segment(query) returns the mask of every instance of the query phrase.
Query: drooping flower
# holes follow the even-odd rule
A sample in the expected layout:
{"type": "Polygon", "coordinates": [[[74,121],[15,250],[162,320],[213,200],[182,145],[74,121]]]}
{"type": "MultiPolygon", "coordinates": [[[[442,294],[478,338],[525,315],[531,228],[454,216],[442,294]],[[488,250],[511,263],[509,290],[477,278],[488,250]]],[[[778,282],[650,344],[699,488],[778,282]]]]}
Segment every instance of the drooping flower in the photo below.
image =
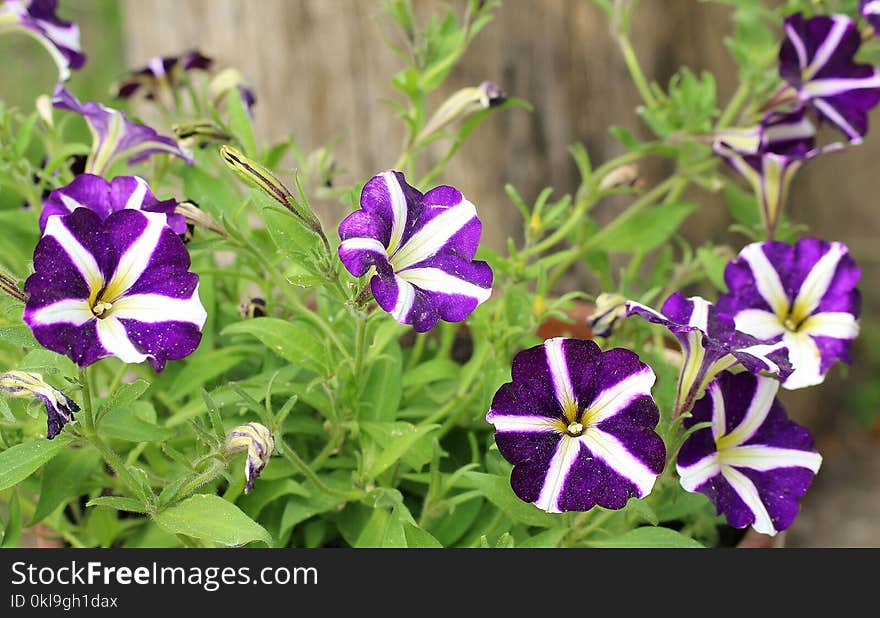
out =
{"type": "Polygon", "coordinates": [[[783,383],[784,388],[795,389],[821,383],[830,367],[838,361],[850,362],[849,349],[859,330],[860,292],[856,289],[861,273],[843,244],[805,237],[792,246],[782,242],[766,242],[748,244],[726,268],[725,278],[729,291],[718,300],[719,310],[731,316],[739,330],[764,340],[781,342],[788,348],[793,372],[783,383]]]}
{"type": "Polygon", "coordinates": [[[548,512],[585,511],[596,505],[611,509],[622,509],[630,497],[644,497],[650,493],[665,461],[665,445],[654,431],[660,415],[649,391],[656,380],[653,371],[633,352],[620,348],[603,352],[590,340],[553,338],[541,345],[519,352],[513,360],[512,382],[503,385],[495,395],[486,419],[496,427],[495,440],[501,454],[514,465],[510,484],[518,497],[548,512]]]}
{"type": "Polygon", "coordinates": [[[799,100],[812,106],[820,118],[829,121],[845,134],[852,143],[860,143],[867,130],[867,112],[880,102],[880,71],[871,65],[854,63],[854,57],[861,43],[861,37],[855,23],[846,15],[816,16],[806,20],[798,13],[787,17],[784,25],[786,38],[781,47],[779,57],[781,77],[794,89],[799,100]]]}
{"type": "Polygon", "coordinates": [[[876,36],[880,27],[880,0],[860,0],[860,11],[863,16],[874,29],[876,36]]]}
{"type": "Polygon", "coordinates": [[[246,451],[247,455],[245,466],[246,485],[244,490],[246,494],[252,490],[256,479],[268,463],[275,446],[274,439],[270,431],[264,425],[254,422],[250,422],[233,429],[228,435],[225,450],[229,454],[246,451]]]}
{"type": "Polygon", "coordinates": [[[22,371],[11,371],[0,375],[0,389],[9,396],[17,398],[35,397],[41,400],[45,406],[47,414],[47,439],[52,439],[60,433],[64,425],[71,422],[75,422],[74,414],[80,410],[77,404],[68,397],[64,393],[45,382],[41,374],[22,371]]]}
{"type": "Polygon", "coordinates": [[[675,416],[688,412],[710,382],[723,371],[740,364],[751,373],[765,372],[784,380],[791,372],[787,350],[782,342],[768,344],[753,336],[737,329],[732,318],[719,311],[711,302],[699,297],[686,298],[678,292],[667,298],[660,313],[635,301],[627,301],[628,315],[638,315],[649,321],[666,327],[679,341],[684,357],[683,366],[681,370],[676,401],[675,416]]]}
{"type": "Polygon", "coordinates": [[[165,214],[132,209],[117,210],[104,218],[88,208],[77,208],[70,214],[49,217],[43,235],[34,252],[34,272],[25,283],[25,292],[29,295],[23,318],[43,346],[68,357],[83,368],[104,357],[115,356],[127,363],[139,363],[148,360],[160,372],[168,360],[180,359],[192,353],[199,344],[206,314],[198,295],[198,275],[189,272],[190,257],[180,238],[167,226],[165,214]]]}
{"type": "Polygon", "coordinates": [[[749,182],[759,203],[762,222],[772,238],[780,215],[784,209],[791,181],[804,163],[820,154],[840,150],[843,146],[837,142],[820,147],[815,146],[815,128],[805,116],[806,109],[802,108],[790,113],[771,112],[765,115],[758,126],[752,128],[723,130],[717,133],[713,145],[715,152],[725,158],[728,164],[749,182]]]}
{"type": "Polygon", "coordinates": [[[184,159],[188,164],[192,164],[192,158],[180,148],[176,141],[171,138],[160,135],[150,127],[130,121],[122,111],[109,108],[92,101],[82,104],[65,88],[59,84],[55,91],[53,101],[54,107],[72,111],[84,116],[92,135],[93,141],[86,168],[87,172],[103,175],[115,160],[122,158],[133,164],[144,160],[155,153],[167,153],[184,159]]]}
{"type": "Polygon", "coordinates": [[[88,208],[105,220],[111,213],[126,209],[133,209],[161,213],[166,216],[167,223],[176,234],[183,234],[186,230],[186,222],[184,216],[175,212],[177,202],[173,199],[161,201],[154,196],[145,180],[137,176],[119,176],[109,182],[99,176],[86,173],[78,176],[68,185],[52,191],[44,203],[40,218],[41,231],[45,230],[48,219],[52,216],[69,214],[78,208],[88,208]]]}
{"type": "Polygon", "coordinates": [[[725,372],[708,387],[706,395],[695,404],[691,417],[684,420],[685,429],[699,423],[710,422],[711,426],[696,430],[684,443],[678,455],[677,468],[681,484],[686,490],[706,494],[732,527],[744,528],[750,525],[760,533],[774,535],[790,526],[798,511],[798,501],[805,493],[823,460],[813,447],[813,440],[805,428],[789,420],[782,405],[775,399],[779,386],[779,381],[746,373],[734,374],[725,372]]]}
{"type": "Polygon", "coordinates": [[[140,93],[148,100],[159,100],[166,104],[173,99],[173,91],[181,86],[184,73],[195,70],[209,70],[213,61],[194,49],[177,56],[156,56],[149,61],[146,66],[130,72],[116,83],[114,87],[116,98],[130,98],[140,93]]]}
{"type": "Polygon", "coordinates": [[[58,0],[32,0],[27,3],[20,0],[6,0],[0,7],[0,32],[17,31],[30,35],[42,44],[52,57],[59,70],[59,80],[63,82],[70,78],[71,69],[79,69],[85,64],[86,56],[81,52],[79,27],[75,24],[61,20],[56,15],[58,0]]]}
{"type": "Polygon", "coordinates": [[[456,189],[450,186],[437,187],[424,194],[407,184],[401,172],[389,171],[374,177],[365,185],[361,197],[361,209],[349,215],[339,226],[341,241],[337,254],[351,275],[359,277],[375,269],[369,285],[380,306],[402,324],[410,324],[419,332],[430,330],[441,319],[452,322],[462,321],[490,296],[493,274],[486,262],[473,260],[479,241],[482,227],[474,206],[456,189]]]}

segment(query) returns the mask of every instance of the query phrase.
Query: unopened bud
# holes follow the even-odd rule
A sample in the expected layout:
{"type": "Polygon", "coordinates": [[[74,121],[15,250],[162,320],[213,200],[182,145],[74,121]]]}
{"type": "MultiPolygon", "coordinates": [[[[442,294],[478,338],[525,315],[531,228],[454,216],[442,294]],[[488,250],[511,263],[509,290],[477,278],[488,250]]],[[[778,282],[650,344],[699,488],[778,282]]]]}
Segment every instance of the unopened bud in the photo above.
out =
{"type": "Polygon", "coordinates": [[[639,180],[639,171],[637,166],[633,164],[619,166],[607,174],[600,183],[598,189],[604,191],[626,186],[632,186],[639,180]]]}
{"type": "Polygon", "coordinates": [[[626,300],[623,296],[616,294],[602,293],[597,297],[594,311],[587,319],[587,323],[590,327],[594,336],[606,337],[610,336],[617,326],[619,319],[626,316],[626,300]]]}
{"type": "Polygon", "coordinates": [[[247,451],[245,470],[246,484],[245,491],[246,495],[253,489],[255,480],[266,466],[275,448],[274,438],[268,428],[259,423],[251,422],[234,428],[228,435],[225,446],[226,454],[233,454],[238,452],[247,451]]]}
{"type": "Polygon", "coordinates": [[[258,297],[243,300],[239,306],[239,311],[242,317],[247,318],[256,318],[266,316],[266,310],[267,304],[265,300],[258,297]]]}
{"type": "Polygon", "coordinates": [[[196,202],[190,200],[178,203],[175,209],[176,213],[184,216],[188,227],[187,231],[183,236],[184,242],[189,242],[193,238],[194,228],[198,227],[209,230],[225,238],[228,237],[228,232],[207,213],[199,207],[196,202]]]}
{"type": "Polygon", "coordinates": [[[463,88],[452,95],[441,105],[427,123],[417,138],[418,142],[441,130],[453,122],[459,120],[463,120],[480,111],[499,105],[505,101],[505,95],[498,86],[489,81],[485,81],[478,86],[463,88]]]}
{"type": "Polygon", "coordinates": [[[181,146],[190,150],[197,148],[205,148],[209,143],[228,141],[232,137],[213,122],[208,120],[204,120],[186,124],[176,124],[171,127],[176,136],[181,146]]]}
{"type": "Polygon", "coordinates": [[[60,391],[45,382],[41,374],[21,371],[11,371],[0,375],[0,390],[13,398],[27,398],[34,397],[40,399],[45,406],[47,413],[47,439],[52,439],[61,432],[64,425],[75,421],[74,414],[80,410],[77,404],[60,391]]]}

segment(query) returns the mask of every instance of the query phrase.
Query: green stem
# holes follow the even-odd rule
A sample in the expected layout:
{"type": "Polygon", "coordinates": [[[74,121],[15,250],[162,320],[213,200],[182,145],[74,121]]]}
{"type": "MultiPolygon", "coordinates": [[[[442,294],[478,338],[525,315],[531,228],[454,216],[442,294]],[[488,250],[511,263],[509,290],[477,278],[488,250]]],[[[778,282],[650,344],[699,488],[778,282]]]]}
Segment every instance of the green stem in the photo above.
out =
{"type": "Polygon", "coordinates": [[[340,491],[325,484],[314,472],[305,461],[304,461],[283,441],[278,441],[277,446],[279,452],[313,484],[322,492],[349,500],[359,499],[362,495],[361,492],[340,491]]]}
{"type": "Polygon", "coordinates": [[[636,87],[648,108],[653,108],[658,104],[653,94],[643,73],[634,50],[627,35],[619,33],[617,37],[618,44],[624,57],[624,60],[636,87]]]}
{"type": "Polygon", "coordinates": [[[80,418],[83,424],[83,433],[88,437],[95,433],[95,427],[92,402],[91,393],[87,372],[85,368],[80,368],[79,373],[79,380],[82,386],[83,392],[83,409],[80,418]]]}
{"type": "Polygon", "coordinates": [[[727,106],[723,111],[716,124],[716,130],[722,129],[728,127],[750,95],[750,88],[746,82],[741,82],[738,86],[727,106]]]}
{"type": "Polygon", "coordinates": [[[215,458],[212,462],[210,466],[200,473],[196,474],[185,484],[179,488],[176,495],[184,497],[189,495],[199,488],[217,478],[227,466],[227,461],[215,458]]]}

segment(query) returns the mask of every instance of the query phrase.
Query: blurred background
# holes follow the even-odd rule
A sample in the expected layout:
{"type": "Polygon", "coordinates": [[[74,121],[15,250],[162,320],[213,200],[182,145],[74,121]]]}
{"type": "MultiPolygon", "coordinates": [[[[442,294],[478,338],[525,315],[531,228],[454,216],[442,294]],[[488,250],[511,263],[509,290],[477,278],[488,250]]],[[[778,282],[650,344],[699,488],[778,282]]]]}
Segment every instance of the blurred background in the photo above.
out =
{"type": "MultiPolygon", "coordinates": [[[[110,84],[129,68],[142,67],[152,56],[176,54],[194,48],[215,59],[217,67],[238,67],[256,92],[255,123],[262,138],[277,141],[292,134],[306,153],[336,140],[335,153],[345,183],[358,182],[394,164],[404,139],[403,126],[383,99],[397,97],[390,80],[402,63],[383,43],[377,21],[384,22],[377,0],[82,0],[61,2],[60,16],[80,24],[82,45],[89,58],[84,69],[74,73],[69,88],[81,98],[110,103],[110,84]]],[[[579,176],[566,148],[576,142],[584,143],[595,165],[624,151],[607,130],[617,124],[644,138],[649,133],[636,112],[639,100],[603,13],[587,0],[506,0],[493,21],[477,38],[443,88],[432,94],[431,109],[457,89],[491,79],[509,95],[529,100],[535,110],[509,109],[493,115],[474,133],[441,178],[460,187],[479,208],[488,245],[502,251],[508,236],[518,237],[521,222],[502,187],[511,182],[529,204],[547,185],[555,188],[557,197],[576,190],[579,176]]],[[[880,352],[880,322],[872,308],[880,306],[878,276],[880,219],[873,175],[880,160],[880,114],[875,113],[865,144],[812,162],[797,175],[788,204],[789,215],[821,238],[844,241],[862,269],[863,331],[854,347],[854,365],[834,368],[823,386],[803,392],[782,393],[789,415],[812,429],[825,461],[785,542],[789,546],[880,546],[880,352]]],[[[664,85],[681,66],[714,73],[723,105],[736,87],[736,68],[722,41],[732,28],[729,7],[695,0],[643,1],[634,18],[632,40],[647,77],[664,85]]],[[[0,96],[6,104],[30,111],[38,94],[51,93],[58,72],[47,54],[30,37],[0,37],[0,58],[7,59],[0,74],[0,96]]],[[[720,198],[702,191],[692,196],[701,205],[683,229],[686,237],[698,245],[708,239],[740,249],[744,239],[727,231],[731,219],[720,198]]],[[[560,292],[580,289],[596,295],[599,291],[587,273],[577,270],[560,284],[560,292]]],[[[346,214],[339,204],[325,204],[322,213],[329,228],[346,214]]],[[[639,170],[648,188],[666,171],[660,164],[639,170]]],[[[599,204],[599,218],[611,218],[624,204],[610,200],[599,204]]],[[[441,6],[434,0],[416,2],[421,18],[441,6]]]]}

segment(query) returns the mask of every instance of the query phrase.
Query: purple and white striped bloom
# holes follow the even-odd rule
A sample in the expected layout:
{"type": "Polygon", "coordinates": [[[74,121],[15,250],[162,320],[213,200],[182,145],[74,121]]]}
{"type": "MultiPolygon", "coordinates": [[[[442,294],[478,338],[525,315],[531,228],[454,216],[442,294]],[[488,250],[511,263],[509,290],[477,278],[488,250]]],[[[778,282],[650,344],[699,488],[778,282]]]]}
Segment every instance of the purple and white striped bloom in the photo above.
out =
{"type": "Polygon", "coordinates": [[[792,246],[782,242],[753,243],[745,247],[736,259],[726,265],[725,278],[729,291],[718,300],[719,310],[731,316],[737,329],[761,339],[782,342],[788,349],[793,372],[782,384],[786,389],[796,389],[821,383],[830,367],[838,361],[850,362],[849,349],[859,330],[860,292],[856,289],[861,273],[843,244],[805,237],[792,246]]]}
{"type": "Polygon", "coordinates": [[[79,27],[75,24],[61,20],[56,16],[57,0],[32,0],[26,4],[20,0],[6,0],[0,7],[0,33],[14,31],[26,33],[40,42],[50,54],[59,71],[59,80],[63,82],[70,78],[71,69],[79,69],[85,64],[86,56],[81,52],[79,27]]]}
{"type": "Polygon", "coordinates": [[[259,423],[250,422],[233,429],[227,437],[225,448],[226,454],[232,454],[243,451],[247,452],[245,467],[246,486],[244,492],[249,493],[253,488],[256,479],[268,463],[275,447],[274,438],[268,428],[259,423]]]}
{"type": "Polygon", "coordinates": [[[781,77],[794,89],[799,100],[811,104],[820,118],[829,121],[845,134],[852,143],[860,143],[867,130],[867,112],[880,102],[880,71],[871,65],[854,63],[854,57],[861,43],[861,37],[855,23],[846,15],[818,16],[806,19],[799,13],[786,18],[784,27],[786,38],[781,47],[779,57],[781,77]]]}
{"type": "Polygon", "coordinates": [[[24,398],[35,397],[41,400],[46,408],[47,416],[47,439],[52,439],[60,433],[64,425],[71,422],[75,422],[74,414],[80,410],[77,404],[68,397],[64,393],[45,382],[41,374],[22,371],[11,371],[0,375],[0,390],[9,396],[17,398],[24,398]]]}
{"type": "Polygon", "coordinates": [[[683,444],[677,458],[677,469],[682,487],[688,491],[706,494],[732,527],[744,528],[750,525],[760,533],[774,535],[790,526],[798,511],[798,502],[810,485],[822,462],[821,456],[814,450],[812,437],[805,428],[789,420],[782,405],[775,399],[779,386],[778,381],[745,373],[735,374],[725,372],[708,387],[706,396],[696,402],[691,417],[684,420],[684,427],[689,428],[698,423],[710,422],[711,426],[696,430],[683,444]]]}
{"type": "Polygon", "coordinates": [[[660,313],[635,301],[627,301],[628,315],[638,315],[649,321],[666,327],[678,340],[684,355],[684,360],[680,375],[675,410],[676,417],[689,411],[711,381],[723,371],[739,364],[751,373],[764,372],[784,380],[791,372],[785,345],[780,342],[768,344],[757,338],[736,329],[733,319],[719,311],[711,302],[697,296],[688,298],[677,292],[671,295],[665,302],[660,313]]]}
{"type": "Polygon", "coordinates": [[[714,151],[725,158],[726,162],[749,182],[760,205],[762,222],[772,238],[779,216],[784,209],[791,181],[805,162],[820,154],[842,149],[842,144],[834,143],[821,147],[815,145],[815,128],[805,116],[806,107],[790,113],[771,112],[765,115],[758,126],[748,129],[729,129],[715,133],[714,151]]]}
{"type": "Polygon", "coordinates": [[[880,27],[880,0],[861,0],[860,5],[861,14],[874,29],[876,36],[880,27]]]}
{"type": "Polygon", "coordinates": [[[149,61],[146,66],[131,72],[121,79],[115,86],[117,98],[131,98],[139,92],[148,100],[158,99],[165,103],[173,103],[173,91],[181,86],[184,73],[195,70],[208,70],[213,63],[212,59],[204,56],[197,50],[191,50],[179,56],[156,56],[149,61]]]}
{"type": "Polygon", "coordinates": [[[34,252],[34,272],[25,283],[25,292],[29,295],[23,318],[43,346],[68,357],[80,366],[85,367],[104,357],[114,356],[127,363],[139,363],[148,360],[160,372],[168,360],[180,359],[192,353],[199,344],[206,314],[198,295],[199,276],[189,272],[190,257],[180,238],[167,226],[165,214],[125,208],[104,218],[88,208],[77,208],[71,214],[48,217],[43,235],[34,252]]]}
{"type": "Polygon", "coordinates": [[[441,319],[452,322],[462,321],[490,296],[493,274],[487,263],[472,260],[478,247],[482,227],[474,206],[456,188],[441,185],[424,194],[407,184],[401,172],[389,171],[374,177],[365,185],[361,197],[361,209],[347,216],[338,227],[342,241],[338,249],[340,260],[351,274],[358,277],[374,271],[370,283],[372,292],[380,306],[402,324],[411,324],[418,333],[430,330],[441,319]]]}
{"type": "Polygon", "coordinates": [[[501,454],[514,465],[510,484],[518,497],[547,512],[586,511],[597,505],[610,509],[621,509],[631,497],[642,498],[649,494],[665,463],[665,445],[654,430],[659,420],[659,412],[650,392],[655,380],[654,372],[633,352],[620,348],[602,352],[593,341],[554,337],[541,345],[519,352],[513,360],[512,382],[503,385],[495,395],[486,419],[496,427],[495,440],[501,454]]]}
{"type": "Polygon", "coordinates": [[[192,158],[182,150],[174,139],[160,135],[150,127],[130,121],[122,111],[109,108],[92,101],[82,104],[65,88],[59,84],[55,91],[52,106],[76,112],[84,117],[92,134],[93,141],[86,168],[86,172],[103,175],[118,158],[126,159],[130,165],[140,162],[157,153],[167,153],[184,159],[188,164],[192,164],[192,158]]]}
{"type": "Polygon", "coordinates": [[[133,209],[161,213],[166,216],[167,223],[176,234],[186,233],[187,225],[184,216],[175,212],[177,202],[173,199],[161,201],[154,196],[145,180],[137,176],[119,176],[108,182],[102,177],[91,174],[80,174],[68,185],[52,191],[44,203],[40,218],[40,228],[43,232],[50,216],[71,214],[77,208],[87,208],[98,214],[102,219],[106,219],[111,213],[126,209],[133,209]]]}

